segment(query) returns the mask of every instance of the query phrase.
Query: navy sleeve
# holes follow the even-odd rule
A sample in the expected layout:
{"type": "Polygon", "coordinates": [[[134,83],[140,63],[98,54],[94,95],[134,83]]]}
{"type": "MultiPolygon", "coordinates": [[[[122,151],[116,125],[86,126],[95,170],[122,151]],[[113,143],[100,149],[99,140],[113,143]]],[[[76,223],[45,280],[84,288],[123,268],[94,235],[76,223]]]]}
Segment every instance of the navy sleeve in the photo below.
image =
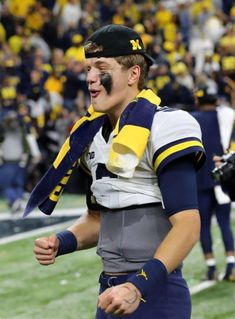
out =
{"type": "Polygon", "coordinates": [[[164,205],[167,213],[170,216],[180,211],[191,209],[198,209],[197,189],[196,170],[193,160],[192,156],[186,156],[177,159],[169,163],[160,173],[158,177],[159,181],[159,185],[161,192],[163,200],[164,205]]]}

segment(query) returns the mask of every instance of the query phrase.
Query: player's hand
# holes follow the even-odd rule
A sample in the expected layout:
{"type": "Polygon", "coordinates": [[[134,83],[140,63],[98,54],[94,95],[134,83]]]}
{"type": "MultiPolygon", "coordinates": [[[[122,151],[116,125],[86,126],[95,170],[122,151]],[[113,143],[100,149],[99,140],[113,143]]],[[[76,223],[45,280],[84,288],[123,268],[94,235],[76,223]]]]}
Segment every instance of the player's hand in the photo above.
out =
{"type": "Polygon", "coordinates": [[[55,258],[58,250],[59,245],[59,241],[55,234],[47,237],[42,237],[35,240],[34,246],[34,250],[35,257],[41,265],[49,265],[54,263],[55,262],[55,258]]]}
{"type": "Polygon", "coordinates": [[[98,307],[99,307],[109,314],[118,315],[127,315],[132,313],[138,308],[141,298],[141,293],[133,284],[129,283],[123,283],[125,284],[118,285],[107,289],[99,296],[98,301],[98,307]]]}
{"type": "Polygon", "coordinates": [[[217,156],[217,155],[213,157],[213,161],[214,161],[216,167],[217,167],[221,166],[223,162],[222,161],[222,157],[221,156],[217,156]]]}

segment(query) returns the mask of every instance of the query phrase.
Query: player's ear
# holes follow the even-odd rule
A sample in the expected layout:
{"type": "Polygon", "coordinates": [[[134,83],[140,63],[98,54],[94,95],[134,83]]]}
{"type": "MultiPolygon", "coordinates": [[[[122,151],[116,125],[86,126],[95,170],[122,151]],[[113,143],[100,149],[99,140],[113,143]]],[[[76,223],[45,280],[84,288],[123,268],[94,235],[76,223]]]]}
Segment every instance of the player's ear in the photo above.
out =
{"type": "Polygon", "coordinates": [[[133,66],[127,71],[129,72],[128,79],[128,83],[129,85],[133,85],[133,84],[138,82],[139,80],[141,70],[140,67],[141,66],[135,65],[133,66]]]}

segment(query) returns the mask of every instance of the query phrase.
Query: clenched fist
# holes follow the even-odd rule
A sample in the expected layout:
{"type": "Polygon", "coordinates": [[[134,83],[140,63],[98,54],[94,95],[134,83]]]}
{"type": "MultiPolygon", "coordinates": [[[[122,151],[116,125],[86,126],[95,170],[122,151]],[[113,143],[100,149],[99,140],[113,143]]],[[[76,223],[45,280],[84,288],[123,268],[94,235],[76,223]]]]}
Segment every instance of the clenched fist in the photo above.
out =
{"type": "Polygon", "coordinates": [[[42,237],[35,240],[34,247],[34,251],[33,249],[36,258],[41,265],[49,265],[54,263],[55,262],[55,258],[58,250],[59,245],[59,241],[56,235],[51,235],[47,237],[42,237]]]}
{"type": "Polygon", "coordinates": [[[106,289],[99,297],[98,302],[98,306],[102,309],[107,313],[115,315],[127,315],[133,313],[138,307],[141,299],[141,295],[139,291],[133,284],[129,283],[125,283],[106,289]]]}

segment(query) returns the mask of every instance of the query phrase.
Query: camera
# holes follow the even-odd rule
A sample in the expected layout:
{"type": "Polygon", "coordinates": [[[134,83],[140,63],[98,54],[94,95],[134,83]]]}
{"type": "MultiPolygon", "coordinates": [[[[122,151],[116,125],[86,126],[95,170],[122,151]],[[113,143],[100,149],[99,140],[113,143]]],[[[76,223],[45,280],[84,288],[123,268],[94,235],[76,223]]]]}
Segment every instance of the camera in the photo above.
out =
{"type": "Polygon", "coordinates": [[[220,183],[221,185],[228,194],[231,200],[231,201],[235,201],[235,152],[233,153],[226,154],[222,156],[221,160],[223,163],[212,171],[212,176],[215,181],[220,183]]]}

